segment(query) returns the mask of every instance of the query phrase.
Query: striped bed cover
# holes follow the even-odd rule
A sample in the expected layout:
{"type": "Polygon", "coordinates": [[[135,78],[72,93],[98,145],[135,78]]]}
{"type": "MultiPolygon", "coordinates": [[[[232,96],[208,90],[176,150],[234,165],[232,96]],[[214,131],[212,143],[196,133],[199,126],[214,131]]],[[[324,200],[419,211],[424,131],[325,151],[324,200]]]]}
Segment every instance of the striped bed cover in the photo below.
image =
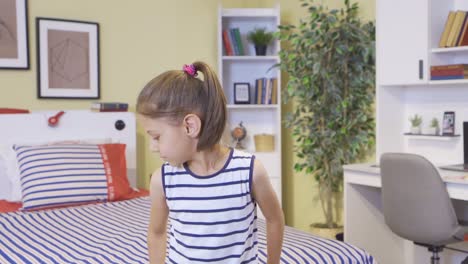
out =
{"type": "MultiPolygon", "coordinates": [[[[150,202],[148,196],[124,201],[81,206],[62,209],[24,213],[20,212],[0,214],[0,263],[144,263],[148,262],[147,252],[146,235],[149,218],[150,202]]],[[[281,263],[332,263],[349,264],[353,263],[372,264],[377,263],[372,257],[364,251],[351,245],[337,241],[319,238],[286,226],[283,248],[281,258],[281,263]]],[[[259,219],[258,223],[259,235],[259,248],[258,263],[266,263],[265,223],[259,219]]]]}

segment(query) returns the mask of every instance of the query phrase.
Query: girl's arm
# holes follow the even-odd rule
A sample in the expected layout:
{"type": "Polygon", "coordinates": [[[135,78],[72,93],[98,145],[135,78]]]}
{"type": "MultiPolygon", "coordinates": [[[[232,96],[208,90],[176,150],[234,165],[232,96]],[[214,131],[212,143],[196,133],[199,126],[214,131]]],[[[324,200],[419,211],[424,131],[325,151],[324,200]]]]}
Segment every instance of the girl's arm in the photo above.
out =
{"type": "Polygon", "coordinates": [[[277,197],[272,187],[267,173],[263,165],[257,160],[255,160],[253,173],[252,186],[253,196],[262,211],[263,215],[265,216],[267,233],[267,254],[268,264],[279,264],[283,239],[284,223],[284,216],[277,197]]]}
{"type": "Polygon", "coordinates": [[[168,213],[169,211],[166,203],[161,177],[161,171],[157,170],[151,177],[150,190],[151,205],[150,220],[147,239],[148,243],[149,258],[151,264],[160,264],[165,263],[166,251],[166,236],[168,213]]]}

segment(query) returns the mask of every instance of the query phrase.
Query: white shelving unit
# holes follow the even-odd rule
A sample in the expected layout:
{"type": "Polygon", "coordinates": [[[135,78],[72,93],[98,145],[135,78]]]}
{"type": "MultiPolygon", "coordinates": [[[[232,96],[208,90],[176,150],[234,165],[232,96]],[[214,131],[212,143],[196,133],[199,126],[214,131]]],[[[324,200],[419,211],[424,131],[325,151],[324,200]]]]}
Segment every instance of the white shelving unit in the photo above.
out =
{"type": "MultiPolygon", "coordinates": [[[[388,152],[404,152],[418,154],[424,156],[436,165],[442,165],[463,163],[463,140],[461,136],[454,137],[405,135],[410,129],[409,117],[417,114],[423,117],[422,133],[426,135],[431,119],[436,117],[442,125],[443,112],[448,111],[455,111],[455,134],[462,135],[463,121],[468,121],[468,80],[430,81],[430,66],[436,65],[468,63],[468,47],[439,48],[438,45],[449,11],[456,10],[468,10],[468,0],[377,0],[376,5],[376,37],[377,41],[376,52],[377,57],[376,108],[376,158],[378,163],[382,154],[388,152]]],[[[393,234],[384,223],[380,201],[379,189],[354,186],[348,190],[346,202],[349,208],[347,217],[349,226],[346,241],[366,249],[381,263],[429,263],[429,254],[426,248],[418,246],[393,234]],[[362,217],[372,210],[374,218],[362,217]],[[372,209],[366,209],[365,202],[372,203],[372,209]],[[359,222],[352,221],[359,218],[359,222]]],[[[442,255],[443,263],[460,263],[464,258],[463,254],[445,249],[442,255]]],[[[457,248],[467,249],[466,245],[456,244],[457,248]]],[[[462,206],[460,202],[457,211],[461,211],[462,206]]],[[[368,174],[357,174],[357,178],[368,174]]]]}
{"type": "Polygon", "coordinates": [[[408,2],[404,0],[384,0],[377,3],[377,82],[377,159],[383,152],[400,151],[423,155],[436,164],[450,164],[463,162],[463,141],[461,137],[448,138],[438,137],[424,137],[425,140],[415,140],[423,137],[402,135],[410,130],[408,118],[416,113],[423,116],[423,134],[429,126],[430,120],[434,117],[438,118],[441,125],[444,111],[456,111],[455,134],[462,134],[463,121],[468,121],[468,80],[452,80],[430,81],[430,65],[437,65],[461,63],[468,63],[468,47],[439,48],[438,45],[449,11],[454,10],[468,10],[468,2],[461,0],[417,0],[408,2]],[[399,18],[396,22],[388,9],[405,11],[399,14],[399,18]],[[390,68],[388,61],[395,64],[392,72],[388,72],[390,68]],[[410,25],[403,22],[407,20],[413,21],[410,25]],[[415,34],[413,25],[417,25],[418,29],[415,34]],[[398,65],[407,68],[398,69],[398,65]]]}
{"type": "Polygon", "coordinates": [[[232,8],[226,9],[219,5],[218,20],[218,56],[219,74],[228,102],[228,130],[226,134],[229,140],[230,131],[241,122],[247,131],[247,137],[242,142],[248,152],[255,154],[257,159],[261,161],[267,170],[276,192],[281,202],[281,108],[279,104],[281,100],[280,86],[281,80],[279,68],[270,68],[279,62],[278,53],[281,45],[277,40],[268,46],[266,56],[256,56],[253,44],[247,41],[248,32],[257,28],[265,28],[269,31],[276,31],[280,21],[280,13],[279,4],[273,8],[232,8]],[[255,97],[255,80],[262,77],[271,78],[277,78],[277,104],[252,104],[255,97]],[[241,56],[229,56],[225,54],[222,35],[223,29],[237,28],[239,28],[245,55],[241,56]],[[234,93],[233,88],[235,82],[250,83],[251,104],[234,104],[234,93]],[[253,135],[263,133],[274,135],[274,152],[256,152],[253,135]]]}

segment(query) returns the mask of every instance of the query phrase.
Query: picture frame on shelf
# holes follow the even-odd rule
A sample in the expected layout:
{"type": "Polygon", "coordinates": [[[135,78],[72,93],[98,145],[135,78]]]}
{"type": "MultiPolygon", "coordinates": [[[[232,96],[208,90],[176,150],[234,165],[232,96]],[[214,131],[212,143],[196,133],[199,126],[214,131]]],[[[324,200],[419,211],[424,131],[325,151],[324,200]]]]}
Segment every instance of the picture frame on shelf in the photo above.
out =
{"type": "Polygon", "coordinates": [[[250,83],[242,82],[237,82],[239,83],[234,83],[234,103],[237,104],[250,104],[250,83]]]}
{"type": "Polygon", "coordinates": [[[453,111],[446,111],[443,116],[442,131],[442,135],[445,136],[453,136],[455,133],[455,112],[453,111]]]}
{"type": "Polygon", "coordinates": [[[100,70],[99,47],[99,24],[94,22],[37,17],[36,22],[37,48],[38,80],[38,98],[71,99],[100,99],[100,70]]]}
{"type": "Polygon", "coordinates": [[[26,70],[30,68],[29,64],[28,23],[27,0],[9,0],[7,1],[0,1],[0,69],[7,69],[26,70]]]}

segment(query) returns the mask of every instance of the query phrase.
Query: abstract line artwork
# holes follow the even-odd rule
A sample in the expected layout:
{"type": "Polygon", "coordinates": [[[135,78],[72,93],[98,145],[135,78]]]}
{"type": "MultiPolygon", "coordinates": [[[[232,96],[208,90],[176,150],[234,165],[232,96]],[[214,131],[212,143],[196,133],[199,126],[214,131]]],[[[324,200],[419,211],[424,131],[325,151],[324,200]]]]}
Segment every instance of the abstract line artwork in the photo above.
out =
{"type": "Polygon", "coordinates": [[[49,64],[49,80],[51,89],[56,88],[90,89],[89,76],[89,44],[89,34],[81,32],[71,32],[55,30],[49,30],[48,37],[50,61],[49,64]]]}
{"type": "Polygon", "coordinates": [[[16,34],[16,21],[14,20],[10,21],[10,23],[7,23],[0,15],[0,56],[3,58],[17,58],[18,56],[18,49],[16,45],[17,41],[16,34]]]}
{"type": "Polygon", "coordinates": [[[67,98],[86,99],[90,98],[94,99],[99,98],[99,29],[98,23],[79,21],[45,18],[36,18],[36,24],[38,37],[38,67],[39,71],[38,86],[38,98],[67,98]]]}
{"type": "Polygon", "coordinates": [[[27,23],[26,0],[0,0],[0,68],[7,69],[28,69],[29,65],[27,35],[27,23]]]}

